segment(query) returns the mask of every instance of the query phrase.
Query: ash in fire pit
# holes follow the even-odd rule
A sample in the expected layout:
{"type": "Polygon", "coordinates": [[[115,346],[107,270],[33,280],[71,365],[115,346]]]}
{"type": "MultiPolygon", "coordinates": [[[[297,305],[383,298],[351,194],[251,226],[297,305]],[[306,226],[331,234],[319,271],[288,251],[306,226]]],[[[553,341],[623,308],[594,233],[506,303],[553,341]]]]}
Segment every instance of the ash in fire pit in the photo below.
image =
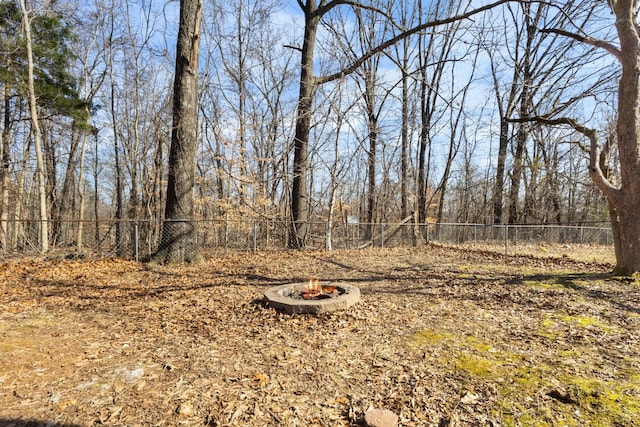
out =
{"type": "Polygon", "coordinates": [[[271,307],[290,314],[295,313],[301,313],[318,314],[338,310],[345,309],[356,303],[360,298],[360,293],[359,289],[353,286],[345,284],[338,284],[330,282],[322,283],[317,280],[311,280],[307,283],[296,283],[279,286],[269,289],[265,294],[265,298],[271,307]]]}

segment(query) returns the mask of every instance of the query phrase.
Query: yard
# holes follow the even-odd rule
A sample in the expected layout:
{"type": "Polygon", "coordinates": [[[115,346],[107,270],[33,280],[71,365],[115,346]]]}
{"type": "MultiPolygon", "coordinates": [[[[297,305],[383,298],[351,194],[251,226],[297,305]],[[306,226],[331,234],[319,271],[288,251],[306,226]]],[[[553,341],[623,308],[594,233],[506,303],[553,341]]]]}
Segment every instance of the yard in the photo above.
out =
{"type": "Polygon", "coordinates": [[[361,426],[368,408],[389,409],[399,416],[401,426],[630,426],[640,418],[640,283],[610,276],[610,254],[593,247],[532,248],[530,253],[507,256],[487,248],[446,247],[433,244],[422,248],[371,249],[344,251],[289,251],[209,254],[202,265],[169,267],[111,259],[9,259],[0,265],[0,425],[22,427],[49,424],[69,426],[116,425],[129,426],[361,426]],[[363,299],[348,310],[318,316],[281,314],[265,305],[261,297],[268,287],[313,278],[359,286],[363,299]]]}

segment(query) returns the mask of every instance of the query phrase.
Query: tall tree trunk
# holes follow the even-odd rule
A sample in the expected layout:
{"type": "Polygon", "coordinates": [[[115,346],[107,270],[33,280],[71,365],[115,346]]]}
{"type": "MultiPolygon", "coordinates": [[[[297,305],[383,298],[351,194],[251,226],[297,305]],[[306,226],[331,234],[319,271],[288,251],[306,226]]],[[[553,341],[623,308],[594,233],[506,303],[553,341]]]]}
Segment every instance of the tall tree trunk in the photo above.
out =
{"type": "MultiPolygon", "coordinates": [[[[401,44],[402,48],[397,60],[401,73],[401,132],[400,136],[401,140],[400,177],[400,217],[403,219],[409,215],[409,159],[411,148],[409,136],[410,121],[409,112],[410,103],[409,80],[410,75],[409,69],[411,65],[411,44],[409,39],[404,39],[401,44]]],[[[407,11],[414,2],[406,1],[400,2],[401,12],[401,25],[406,27],[415,15],[410,17],[407,11]]],[[[409,236],[409,229],[403,226],[402,231],[403,238],[409,236]]],[[[414,223],[417,218],[414,217],[414,223]]]]}
{"type": "Polygon", "coordinates": [[[39,207],[39,247],[41,252],[47,252],[49,249],[49,239],[47,205],[47,196],[45,174],[45,168],[40,128],[38,116],[38,111],[34,83],[34,62],[32,49],[31,28],[31,21],[25,4],[25,0],[20,0],[20,4],[22,15],[22,23],[25,34],[27,55],[27,67],[28,75],[27,82],[29,97],[29,104],[37,164],[37,168],[39,207]]]}
{"type": "Polygon", "coordinates": [[[32,184],[30,182],[27,186],[27,166],[30,162],[31,148],[31,139],[25,145],[20,166],[20,170],[16,185],[15,206],[13,213],[13,220],[14,226],[11,231],[10,245],[10,249],[14,250],[23,246],[22,241],[19,245],[19,236],[24,236],[25,223],[22,216],[25,209],[23,209],[27,204],[24,199],[28,199],[29,190],[27,187],[32,184]]]}
{"type": "MultiPolygon", "coordinates": [[[[81,250],[83,246],[83,230],[85,214],[85,198],[84,185],[85,163],[86,147],[91,133],[86,130],[83,134],[80,150],[79,168],[77,184],[78,200],[78,222],[76,238],[76,246],[78,250],[81,250]]],[[[97,128],[91,131],[97,133],[97,128]]]]}
{"type": "Polygon", "coordinates": [[[427,150],[429,130],[430,115],[427,97],[427,90],[428,84],[426,78],[426,66],[421,68],[420,93],[420,117],[421,123],[418,150],[417,205],[417,217],[416,221],[420,223],[426,223],[428,209],[427,202],[428,198],[427,157],[427,150]]]}
{"type": "MultiPolygon", "coordinates": [[[[431,137],[434,115],[439,97],[440,86],[447,61],[451,57],[453,44],[456,39],[455,34],[459,26],[455,23],[451,26],[447,26],[444,30],[432,28],[426,36],[421,35],[418,41],[418,49],[421,54],[419,58],[420,62],[420,115],[421,121],[418,157],[417,213],[418,217],[417,222],[427,223],[429,205],[435,194],[429,195],[430,171],[432,150],[431,137]],[[429,67],[431,71],[431,78],[427,77],[429,67]]],[[[438,18],[442,12],[441,7],[443,7],[440,0],[431,5],[434,18],[438,18]]],[[[462,5],[452,3],[447,7],[447,11],[451,12],[462,5]]],[[[428,228],[423,228],[423,239],[427,239],[428,228]]],[[[420,15],[422,15],[422,2],[419,1],[420,15]]]]}
{"type": "MultiPolygon", "coordinates": [[[[401,218],[406,218],[409,212],[408,193],[408,186],[409,154],[410,150],[408,130],[409,126],[409,101],[408,78],[407,68],[409,64],[407,56],[403,57],[402,80],[402,91],[401,100],[402,104],[401,131],[401,160],[400,164],[401,194],[401,218]]],[[[403,236],[407,236],[407,228],[403,226],[402,231],[403,236]]],[[[405,52],[408,49],[405,43],[405,52]]]]}
{"type": "Polygon", "coordinates": [[[0,250],[6,251],[8,248],[8,234],[9,188],[10,156],[9,149],[11,118],[11,107],[9,91],[5,85],[4,92],[4,106],[3,123],[1,147],[0,172],[0,250]]]}
{"type": "Polygon", "coordinates": [[[374,89],[376,72],[374,68],[367,70],[368,75],[365,76],[366,84],[365,102],[368,118],[368,132],[369,148],[367,151],[367,194],[366,217],[365,240],[371,240],[373,236],[373,228],[374,228],[376,205],[376,181],[377,155],[378,123],[375,102],[376,104],[374,89]]]}
{"type": "MultiPolygon", "coordinates": [[[[457,140],[460,122],[464,106],[465,96],[463,96],[460,106],[455,118],[451,117],[450,124],[450,136],[448,153],[440,186],[438,187],[439,197],[437,216],[437,222],[438,226],[444,221],[444,209],[448,188],[453,162],[457,154],[459,146],[459,142],[457,140]]],[[[451,110],[451,116],[455,113],[451,110]]]]}
{"type": "Polygon", "coordinates": [[[121,257],[123,248],[122,224],[124,217],[123,190],[123,180],[122,163],[120,158],[119,127],[117,121],[115,107],[115,83],[112,79],[111,85],[112,91],[111,108],[113,131],[114,159],[115,175],[115,236],[116,254],[121,257]]]}
{"type": "Polygon", "coordinates": [[[305,28],[302,51],[300,84],[294,140],[293,176],[291,196],[291,210],[292,220],[288,246],[295,249],[305,248],[309,226],[308,221],[308,193],[307,184],[309,138],[310,134],[313,102],[313,95],[315,88],[315,78],[313,74],[314,51],[318,26],[320,18],[316,13],[315,0],[308,0],[305,11],[305,28]]]}
{"type": "Polygon", "coordinates": [[[343,120],[343,116],[337,111],[336,118],[336,125],[334,145],[334,153],[333,163],[330,169],[330,184],[328,204],[328,209],[326,231],[326,239],[325,250],[333,250],[332,232],[335,214],[336,196],[339,184],[338,170],[339,170],[340,137],[343,120]]]}
{"type": "MultiPolygon", "coordinates": [[[[60,229],[64,228],[61,222],[71,220],[73,215],[74,191],[77,187],[76,179],[77,167],[77,152],[81,145],[85,140],[86,132],[80,128],[73,126],[72,133],[70,141],[68,158],[66,168],[59,199],[59,225],[60,229]]],[[[67,236],[63,236],[62,240],[66,242],[67,236]]]]}
{"type": "MultiPolygon", "coordinates": [[[[121,257],[123,248],[122,227],[122,222],[124,218],[122,163],[120,157],[120,145],[119,141],[120,133],[118,120],[116,116],[116,85],[114,71],[114,61],[115,27],[115,17],[112,11],[108,48],[108,59],[107,64],[109,68],[110,84],[110,107],[113,143],[114,151],[115,185],[115,237],[116,255],[121,257]]],[[[96,188],[96,202],[97,200],[97,186],[96,188]]],[[[96,206],[96,220],[98,211],[96,206]]],[[[98,229],[95,234],[99,234],[98,229]]]]}
{"type": "Polygon", "coordinates": [[[245,66],[245,53],[246,49],[242,31],[243,7],[243,0],[240,0],[238,12],[236,20],[237,40],[237,53],[238,69],[235,78],[237,86],[238,96],[238,131],[239,165],[240,174],[239,187],[239,201],[242,206],[246,201],[247,192],[245,185],[248,175],[246,156],[246,123],[247,119],[246,114],[246,79],[248,73],[245,66]]]}
{"type": "Polygon", "coordinates": [[[365,240],[369,240],[372,239],[375,219],[376,201],[376,162],[377,140],[377,130],[375,130],[376,122],[375,120],[370,120],[369,147],[367,151],[367,200],[366,217],[365,240]]]}
{"type": "Polygon", "coordinates": [[[163,155],[163,137],[159,131],[154,155],[154,170],[155,172],[153,180],[153,201],[151,218],[154,238],[157,239],[160,234],[161,228],[161,223],[163,212],[164,193],[162,183],[164,174],[163,155]]]}
{"type": "Polygon", "coordinates": [[[637,215],[640,210],[640,68],[640,29],[637,20],[637,0],[619,0],[610,2],[617,19],[615,24],[620,42],[620,60],[622,71],[618,89],[618,113],[616,129],[620,162],[620,188],[605,187],[603,181],[592,166],[591,175],[604,191],[610,203],[611,218],[614,235],[616,258],[616,273],[628,275],[640,272],[640,222],[637,215]]]}
{"type": "MultiPolygon", "coordinates": [[[[523,87],[521,74],[524,60],[517,61],[520,56],[526,58],[529,54],[526,52],[520,54],[520,40],[518,36],[514,44],[515,53],[511,54],[515,62],[511,79],[509,86],[509,93],[503,94],[500,79],[498,75],[498,67],[494,58],[494,52],[489,48],[487,52],[491,58],[491,69],[493,84],[493,88],[498,109],[500,123],[499,136],[499,142],[496,167],[495,177],[492,194],[493,224],[496,225],[502,224],[505,220],[509,223],[509,219],[504,217],[504,210],[505,206],[504,199],[506,180],[505,181],[508,148],[512,130],[509,121],[517,105],[517,97],[518,91],[523,87]]],[[[513,208],[512,214],[517,215],[517,210],[515,204],[510,204],[508,209],[513,208]]],[[[502,233],[497,228],[495,233],[502,233]]],[[[528,40],[529,46],[532,40],[528,40]]],[[[513,175],[511,178],[513,183],[513,175]]]]}
{"type": "Polygon", "coordinates": [[[493,211],[493,224],[497,225],[502,223],[503,211],[503,201],[504,179],[505,172],[507,151],[509,138],[509,124],[506,119],[506,117],[500,117],[500,124],[499,143],[496,169],[496,173],[494,182],[492,199],[493,211]]]}
{"type": "Polygon", "coordinates": [[[508,224],[517,224],[519,217],[519,198],[523,167],[523,158],[525,150],[525,147],[528,136],[528,132],[526,129],[526,124],[521,123],[518,129],[516,139],[516,148],[513,161],[513,167],[510,178],[511,182],[509,197],[508,224]]]}
{"type": "MultiPolygon", "coordinates": [[[[460,93],[457,97],[452,86],[451,96],[450,96],[452,104],[455,104],[456,112],[452,106],[450,107],[449,130],[450,134],[449,147],[447,158],[441,184],[439,188],[440,194],[437,219],[438,224],[442,223],[444,218],[444,208],[453,162],[459,150],[461,140],[464,139],[464,117],[466,98],[474,78],[478,57],[478,51],[476,51],[471,67],[472,71],[468,77],[468,81],[460,93]]],[[[451,78],[453,82],[456,71],[454,67],[451,70],[451,78]]]]}
{"type": "MultiPolygon", "coordinates": [[[[369,144],[367,155],[367,178],[365,218],[366,225],[364,236],[365,240],[371,240],[373,236],[374,224],[377,220],[378,202],[376,177],[378,166],[378,141],[380,133],[379,124],[379,116],[387,96],[377,93],[380,86],[378,77],[380,60],[380,56],[374,56],[364,61],[362,65],[356,73],[360,75],[362,80],[362,95],[367,121],[367,137],[369,144]]],[[[358,29],[359,49],[364,52],[370,51],[376,45],[377,39],[385,36],[387,32],[387,25],[380,26],[374,13],[365,11],[354,7],[354,12],[357,19],[358,29]]],[[[375,6],[384,6],[379,2],[374,2],[375,6]]]]}
{"type": "Polygon", "coordinates": [[[197,133],[198,125],[197,113],[198,91],[198,67],[200,32],[202,17],[202,0],[180,0],[180,21],[177,42],[173,110],[173,122],[169,160],[166,208],[161,241],[158,250],[153,258],[157,262],[165,263],[176,262],[198,262],[201,258],[196,239],[196,232],[193,217],[194,206],[193,195],[198,137],[197,133]]]}
{"type": "Polygon", "coordinates": [[[140,133],[141,111],[141,76],[140,51],[135,42],[129,50],[133,52],[133,62],[129,58],[126,62],[133,63],[134,84],[133,95],[133,104],[132,111],[129,112],[129,116],[133,116],[131,124],[128,127],[128,133],[129,137],[123,147],[128,155],[129,167],[129,198],[127,204],[127,216],[128,220],[133,221],[135,225],[129,228],[130,242],[134,242],[135,245],[139,245],[139,234],[138,224],[140,205],[140,197],[139,193],[140,189],[138,173],[141,159],[140,149],[141,143],[140,133]]]}
{"type": "Polygon", "coordinates": [[[56,246],[59,242],[61,238],[61,206],[58,191],[58,157],[52,140],[53,132],[53,122],[50,120],[40,122],[40,129],[44,161],[45,179],[47,183],[46,189],[47,195],[47,203],[49,214],[49,241],[50,245],[56,246]]]}
{"type": "Polygon", "coordinates": [[[93,175],[93,192],[94,190],[93,205],[94,217],[95,221],[94,226],[94,245],[99,248],[101,246],[100,229],[100,217],[99,206],[100,202],[99,191],[99,171],[100,173],[98,152],[99,148],[99,140],[98,133],[97,131],[93,134],[94,138],[94,152],[93,175]]]}
{"type": "MultiPolygon", "coordinates": [[[[532,65],[532,54],[533,44],[537,30],[536,26],[531,17],[531,6],[528,2],[522,4],[525,22],[527,38],[526,38],[523,56],[522,69],[520,102],[518,107],[519,117],[528,117],[531,105],[531,94],[533,82],[532,65]]],[[[516,146],[513,163],[513,169],[511,175],[511,182],[509,202],[508,224],[513,224],[517,223],[519,218],[519,211],[518,207],[523,165],[523,158],[528,137],[529,137],[528,125],[520,122],[516,136],[516,146]]]]}

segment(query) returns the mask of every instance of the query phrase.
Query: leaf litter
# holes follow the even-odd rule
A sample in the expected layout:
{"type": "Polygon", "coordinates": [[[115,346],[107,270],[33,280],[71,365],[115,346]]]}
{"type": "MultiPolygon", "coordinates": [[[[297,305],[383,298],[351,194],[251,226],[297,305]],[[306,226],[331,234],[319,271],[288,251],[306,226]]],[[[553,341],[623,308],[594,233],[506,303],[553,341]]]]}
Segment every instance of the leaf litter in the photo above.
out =
{"type": "Polygon", "coordinates": [[[611,264],[575,260],[568,257],[506,256],[490,251],[432,245],[426,247],[331,251],[290,251],[247,253],[213,253],[200,265],[163,267],[118,260],[73,260],[11,259],[0,267],[0,423],[45,422],[65,425],[360,426],[368,408],[388,409],[399,416],[401,426],[423,426],[632,425],[640,416],[640,285],[610,278],[611,264]],[[311,278],[354,284],[361,288],[362,300],[349,310],[317,316],[279,314],[260,299],[268,287],[311,278]]]}

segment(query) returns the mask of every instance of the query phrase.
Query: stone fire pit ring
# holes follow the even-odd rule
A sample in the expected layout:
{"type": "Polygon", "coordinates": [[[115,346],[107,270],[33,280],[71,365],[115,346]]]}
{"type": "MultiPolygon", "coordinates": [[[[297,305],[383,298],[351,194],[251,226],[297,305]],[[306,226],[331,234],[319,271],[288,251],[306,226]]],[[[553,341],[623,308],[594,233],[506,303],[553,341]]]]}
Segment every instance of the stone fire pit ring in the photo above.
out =
{"type": "Polygon", "coordinates": [[[323,299],[309,300],[292,298],[291,295],[308,287],[308,283],[294,283],[277,286],[271,288],[265,292],[264,296],[269,306],[286,313],[291,314],[297,313],[304,314],[319,314],[347,309],[352,306],[360,300],[360,289],[352,285],[323,282],[322,286],[335,286],[339,293],[337,297],[323,299]]]}

